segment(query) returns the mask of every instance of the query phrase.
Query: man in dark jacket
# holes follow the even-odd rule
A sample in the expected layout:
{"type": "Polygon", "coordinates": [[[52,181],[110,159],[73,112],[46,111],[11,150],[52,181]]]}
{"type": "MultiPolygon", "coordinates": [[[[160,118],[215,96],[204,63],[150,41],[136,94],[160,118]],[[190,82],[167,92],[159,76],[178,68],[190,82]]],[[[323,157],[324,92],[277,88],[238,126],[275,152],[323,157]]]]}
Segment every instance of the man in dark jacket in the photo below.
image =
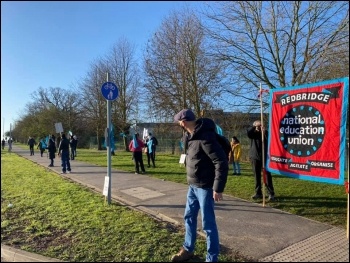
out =
{"type": "Polygon", "coordinates": [[[28,145],[29,145],[30,150],[30,154],[31,156],[34,155],[34,146],[36,143],[34,139],[35,138],[29,137],[27,144],[28,145]]]}
{"type": "Polygon", "coordinates": [[[228,162],[226,154],[216,139],[216,126],[212,119],[204,118],[196,119],[194,113],[189,109],[184,109],[174,116],[174,120],[186,131],[184,135],[184,143],[187,156],[185,162],[187,174],[187,179],[189,186],[184,216],[186,232],[185,235],[185,240],[182,247],[178,253],[172,256],[172,262],[182,262],[192,258],[194,254],[197,231],[197,219],[199,210],[201,210],[202,224],[203,230],[207,236],[207,247],[206,262],[217,262],[219,253],[219,238],[214,209],[214,202],[223,199],[223,192],[226,184],[228,172],[228,162]]]}
{"type": "MultiPolygon", "coordinates": [[[[258,120],[254,122],[252,127],[248,128],[247,133],[248,138],[249,137],[250,141],[250,145],[249,156],[255,178],[255,195],[252,196],[253,199],[257,199],[262,198],[261,173],[263,164],[262,139],[262,131],[264,136],[264,160],[266,165],[267,148],[268,144],[267,137],[268,139],[268,132],[261,126],[261,121],[258,120]]],[[[274,188],[273,186],[271,173],[265,169],[266,181],[266,186],[269,193],[269,200],[274,202],[275,197],[274,188]]]]}
{"type": "Polygon", "coordinates": [[[64,133],[61,135],[61,139],[59,147],[58,154],[61,158],[62,164],[62,171],[61,173],[65,174],[67,170],[69,174],[71,171],[70,161],[69,150],[69,141],[66,137],[64,133]]]}
{"type": "Polygon", "coordinates": [[[50,135],[49,141],[48,142],[48,146],[49,158],[51,161],[49,167],[53,167],[54,166],[54,162],[56,150],[55,136],[54,135],[50,135]]]}
{"type": "Polygon", "coordinates": [[[3,137],[2,142],[2,148],[4,151],[6,141],[5,140],[3,137]]]}
{"type": "Polygon", "coordinates": [[[77,142],[78,142],[77,137],[76,135],[72,136],[70,138],[69,144],[70,142],[71,154],[71,160],[74,160],[76,156],[77,142]]]}

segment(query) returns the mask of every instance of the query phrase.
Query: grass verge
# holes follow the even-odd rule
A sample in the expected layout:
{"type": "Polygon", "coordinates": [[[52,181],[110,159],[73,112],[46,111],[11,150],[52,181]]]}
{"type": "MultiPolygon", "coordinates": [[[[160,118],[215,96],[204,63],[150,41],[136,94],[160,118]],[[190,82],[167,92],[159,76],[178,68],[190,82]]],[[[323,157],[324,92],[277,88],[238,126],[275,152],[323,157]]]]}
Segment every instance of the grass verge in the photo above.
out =
{"type": "MultiPolygon", "coordinates": [[[[166,222],[159,221],[144,214],[114,202],[110,205],[105,205],[103,196],[72,182],[68,181],[47,169],[19,156],[1,151],[1,243],[46,256],[70,262],[168,262],[171,255],[177,252],[183,241],[184,229],[166,222]]],[[[225,262],[236,262],[249,261],[240,255],[223,247],[219,260],[225,262]]],[[[205,261],[206,245],[204,238],[199,236],[196,249],[196,256],[191,262],[201,262],[205,261]]],[[[79,151],[80,160],[90,158],[100,161],[106,160],[106,156],[101,156],[101,152],[84,151],[79,151]]],[[[129,170],[130,155],[125,154],[125,159],[129,158],[125,164],[129,170]]],[[[170,162],[171,158],[164,156],[164,162],[170,162]]],[[[182,170],[179,179],[184,176],[182,170]]]]}

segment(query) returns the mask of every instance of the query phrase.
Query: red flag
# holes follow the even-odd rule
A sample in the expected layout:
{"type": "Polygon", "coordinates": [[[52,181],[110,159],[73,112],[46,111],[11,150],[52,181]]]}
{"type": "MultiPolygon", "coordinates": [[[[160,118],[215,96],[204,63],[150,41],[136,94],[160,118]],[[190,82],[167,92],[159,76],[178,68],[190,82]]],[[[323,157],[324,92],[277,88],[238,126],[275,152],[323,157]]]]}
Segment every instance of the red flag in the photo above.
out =
{"type": "Polygon", "coordinates": [[[262,89],[259,91],[258,98],[263,95],[261,94],[265,92],[268,93],[269,93],[269,90],[265,89],[262,89]]]}

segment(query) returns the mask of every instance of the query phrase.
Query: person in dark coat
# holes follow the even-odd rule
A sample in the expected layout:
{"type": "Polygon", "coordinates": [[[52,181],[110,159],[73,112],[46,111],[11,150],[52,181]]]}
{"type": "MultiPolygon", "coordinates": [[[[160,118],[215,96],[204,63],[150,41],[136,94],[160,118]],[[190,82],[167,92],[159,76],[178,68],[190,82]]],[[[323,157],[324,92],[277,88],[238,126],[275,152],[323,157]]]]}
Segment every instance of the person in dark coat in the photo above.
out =
{"type": "MultiPolygon", "coordinates": [[[[266,165],[267,155],[267,151],[268,143],[267,139],[268,137],[268,133],[261,124],[260,119],[254,122],[252,127],[248,128],[247,135],[250,140],[249,158],[252,166],[253,173],[255,177],[255,194],[251,197],[254,199],[259,199],[263,197],[262,194],[261,175],[263,163],[262,148],[262,131],[264,136],[264,160],[266,165]]],[[[269,193],[269,200],[273,202],[275,198],[275,194],[272,179],[271,173],[265,169],[266,181],[266,186],[269,193]]]]}
{"type": "Polygon", "coordinates": [[[61,134],[61,139],[58,151],[58,154],[61,158],[62,174],[66,174],[66,172],[70,173],[71,172],[70,159],[69,145],[69,141],[64,133],[61,134]]]}
{"type": "Polygon", "coordinates": [[[54,166],[54,162],[56,150],[56,146],[55,137],[54,135],[50,135],[49,137],[48,146],[49,158],[51,162],[50,163],[49,167],[53,167],[54,166]]]}
{"type": "Polygon", "coordinates": [[[218,230],[215,217],[214,207],[215,203],[223,199],[223,192],[226,184],[228,172],[228,159],[226,154],[216,138],[216,126],[213,120],[206,118],[201,118],[196,120],[194,113],[189,109],[184,109],[174,116],[174,121],[178,123],[185,131],[183,139],[185,147],[186,157],[185,163],[187,175],[187,181],[189,185],[184,216],[186,234],[184,242],[179,252],[171,257],[171,262],[183,262],[191,259],[194,255],[195,245],[197,233],[197,219],[199,211],[201,211],[202,225],[203,230],[206,234],[207,242],[207,247],[206,262],[217,262],[219,254],[220,247],[218,230]]]}
{"type": "Polygon", "coordinates": [[[28,146],[29,144],[30,154],[31,156],[34,155],[34,147],[36,143],[34,139],[35,138],[29,137],[27,144],[28,146]]]}
{"type": "Polygon", "coordinates": [[[77,137],[78,136],[74,135],[70,137],[70,142],[69,140],[71,152],[71,160],[74,160],[76,156],[77,142],[78,142],[77,137]]]}

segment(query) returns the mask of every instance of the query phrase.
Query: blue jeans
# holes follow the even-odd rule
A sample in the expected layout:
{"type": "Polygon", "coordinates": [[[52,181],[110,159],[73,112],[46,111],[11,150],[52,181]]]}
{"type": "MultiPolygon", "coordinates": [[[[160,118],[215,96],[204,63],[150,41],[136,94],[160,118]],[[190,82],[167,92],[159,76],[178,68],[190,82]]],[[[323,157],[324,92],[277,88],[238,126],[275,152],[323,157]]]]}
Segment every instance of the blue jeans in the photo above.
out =
{"type": "Polygon", "coordinates": [[[234,161],[233,163],[233,167],[234,173],[240,173],[240,163],[238,161],[234,161]]]}
{"type": "Polygon", "coordinates": [[[75,148],[71,148],[71,160],[74,160],[76,155],[76,149],[75,148]]]}
{"type": "Polygon", "coordinates": [[[70,163],[69,152],[70,151],[62,151],[61,156],[61,160],[62,172],[66,173],[66,170],[71,171],[70,163]]]}
{"type": "Polygon", "coordinates": [[[192,252],[195,250],[195,245],[197,234],[197,220],[199,209],[201,210],[202,224],[203,230],[206,234],[207,248],[206,262],[217,262],[219,253],[219,236],[215,217],[214,208],[213,190],[210,188],[200,188],[190,185],[188,190],[186,206],[184,215],[185,227],[186,230],[185,239],[183,246],[187,251],[192,252]]]}

